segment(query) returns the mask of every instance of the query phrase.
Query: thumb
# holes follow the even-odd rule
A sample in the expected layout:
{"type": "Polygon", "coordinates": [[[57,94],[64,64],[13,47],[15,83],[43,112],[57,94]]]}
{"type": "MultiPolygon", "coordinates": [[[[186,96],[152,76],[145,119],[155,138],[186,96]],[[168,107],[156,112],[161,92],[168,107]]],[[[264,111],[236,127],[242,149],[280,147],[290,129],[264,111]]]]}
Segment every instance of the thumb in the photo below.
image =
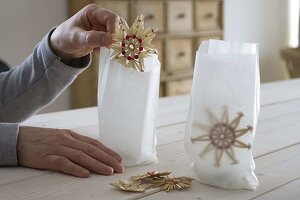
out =
{"type": "Polygon", "coordinates": [[[90,30],[92,31],[84,31],[83,35],[82,33],[83,39],[82,37],[82,42],[84,46],[96,48],[97,47],[101,47],[110,46],[112,43],[112,36],[106,32],[98,31],[90,30]]]}

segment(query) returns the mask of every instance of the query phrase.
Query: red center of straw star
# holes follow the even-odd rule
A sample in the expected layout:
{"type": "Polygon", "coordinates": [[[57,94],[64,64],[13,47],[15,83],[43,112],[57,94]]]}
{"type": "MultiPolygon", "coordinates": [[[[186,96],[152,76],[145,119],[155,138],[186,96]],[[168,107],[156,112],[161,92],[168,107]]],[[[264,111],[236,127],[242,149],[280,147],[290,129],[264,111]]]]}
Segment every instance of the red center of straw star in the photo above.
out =
{"type": "Polygon", "coordinates": [[[128,60],[135,60],[139,59],[139,55],[144,49],[142,46],[142,39],[137,37],[133,34],[134,35],[127,35],[122,41],[122,55],[124,55],[127,59],[128,60]]]}

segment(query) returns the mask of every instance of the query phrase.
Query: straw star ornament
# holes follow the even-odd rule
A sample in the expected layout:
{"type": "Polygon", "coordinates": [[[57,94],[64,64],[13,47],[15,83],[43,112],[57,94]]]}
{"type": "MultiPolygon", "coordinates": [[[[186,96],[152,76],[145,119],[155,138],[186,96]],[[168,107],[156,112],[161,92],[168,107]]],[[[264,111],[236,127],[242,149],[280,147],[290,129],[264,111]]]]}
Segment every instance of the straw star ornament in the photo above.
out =
{"type": "Polygon", "coordinates": [[[147,178],[158,179],[162,179],[166,177],[170,174],[172,173],[170,172],[162,172],[155,171],[151,172],[148,172],[142,175],[132,176],[131,179],[135,181],[147,178]]]}
{"type": "Polygon", "coordinates": [[[130,28],[126,21],[121,18],[119,25],[116,30],[116,32],[113,36],[113,43],[112,48],[114,51],[112,55],[112,60],[116,61],[121,64],[133,69],[143,72],[144,70],[144,58],[148,57],[151,54],[157,54],[155,47],[151,43],[156,34],[157,30],[152,28],[144,29],[144,19],[143,15],[139,15],[136,19],[132,26],[130,28]]]}
{"type": "Polygon", "coordinates": [[[153,187],[160,187],[161,190],[168,192],[172,190],[179,190],[186,189],[191,187],[191,182],[194,180],[190,178],[182,176],[183,177],[179,177],[169,178],[169,177],[164,179],[156,180],[153,181],[153,187]]]}
{"type": "Polygon", "coordinates": [[[197,124],[196,126],[208,133],[195,138],[191,138],[191,143],[200,142],[208,142],[207,146],[205,147],[199,155],[201,159],[209,152],[214,150],[215,160],[215,166],[220,168],[222,158],[225,153],[232,160],[232,164],[237,164],[240,162],[236,159],[234,148],[251,149],[251,144],[247,144],[241,141],[239,138],[248,133],[250,133],[253,131],[253,127],[248,125],[246,128],[239,129],[239,125],[241,120],[244,115],[242,112],[239,112],[236,117],[231,121],[229,121],[228,111],[225,109],[220,120],[212,113],[208,111],[208,114],[211,125],[207,125],[197,124]]]}
{"type": "Polygon", "coordinates": [[[181,190],[190,188],[192,183],[193,179],[188,177],[183,176],[179,177],[174,177],[172,178],[168,176],[171,172],[165,171],[167,172],[161,172],[155,171],[151,172],[148,172],[144,174],[140,175],[132,176],[130,180],[129,181],[123,180],[119,180],[119,182],[113,183],[110,184],[122,191],[127,192],[144,192],[148,189],[153,188],[159,188],[160,191],[163,191],[168,192],[172,190],[181,190]]]}
{"type": "Polygon", "coordinates": [[[136,181],[129,181],[123,180],[119,180],[119,182],[115,183],[111,183],[111,185],[116,187],[123,191],[130,192],[143,192],[147,189],[151,188],[153,186],[150,184],[142,184],[142,182],[140,180],[136,181]]]}

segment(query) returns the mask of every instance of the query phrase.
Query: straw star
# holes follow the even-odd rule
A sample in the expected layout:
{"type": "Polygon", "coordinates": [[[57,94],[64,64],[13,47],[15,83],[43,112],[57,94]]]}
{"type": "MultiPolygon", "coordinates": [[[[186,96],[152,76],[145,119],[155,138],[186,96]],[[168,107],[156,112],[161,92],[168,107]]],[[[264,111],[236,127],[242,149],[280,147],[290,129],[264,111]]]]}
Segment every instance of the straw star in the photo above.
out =
{"type": "Polygon", "coordinates": [[[120,23],[118,28],[117,26],[116,32],[113,36],[113,43],[112,48],[114,51],[112,55],[112,59],[118,62],[123,65],[142,72],[144,71],[144,58],[148,57],[150,53],[151,54],[156,54],[157,52],[154,47],[151,43],[156,34],[157,30],[150,28],[144,30],[144,19],[143,15],[139,15],[136,19],[133,25],[129,27],[126,21],[121,18],[120,23]]]}
{"type": "Polygon", "coordinates": [[[130,192],[145,192],[145,190],[152,187],[152,184],[141,184],[143,183],[139,180],[140,181],[133,181],[119,180],[119,182],[117,183],[111,183],[111,185],[116,187],[123,191],[130,192]]]}
{"type": "Polygon", "coordinates": [[[164,179],[154,180],[153,182],[153,186],[151,187],[160,187],[161,190],[168,192],[175,189],[178,190],[186,189],[191,187],[191,182],[194,180],[188,177],[186,177],[182,176],[184,177],[179,177],[169,178],[169,177],[164,179]]]}
{"type": "Polygon", "coordinates": [[[250,149],[251,145],[245,143],[238,139],[242,136],[253,130],[253,127],[248,125],[247,128],[242,129],[238,129],[241,119],[245,115],[241,112],[239,112],[237,117],[230,122],[228,114],[227,109],[225,109],[222,116],[221,120],[219,120],[210,112],[208,112],[209,119],[211,124],[210,126],[204,125],[195,125],[208,133],[195,138],[191,138],[191,143],[200,142],[208,142],[207,146],[203,149],[201,153],[199,154],[200,158],[204,157],[210,151],[214,150],[215,158],[215,166],[219,168],[222,157],[224,153],[232,160],[232,164],[237,164],[240,162],[236,159],[234,148],[241,148],[250,149]]]}
{"type": "Polygon", "coordinates": [[[147,178],[157,179],[161,179],[166,177],[172,172],[162,172],[154,171],[152,172],[148,172],[142,175],[132,176],[131,179],[135,181],[147,178]]]}

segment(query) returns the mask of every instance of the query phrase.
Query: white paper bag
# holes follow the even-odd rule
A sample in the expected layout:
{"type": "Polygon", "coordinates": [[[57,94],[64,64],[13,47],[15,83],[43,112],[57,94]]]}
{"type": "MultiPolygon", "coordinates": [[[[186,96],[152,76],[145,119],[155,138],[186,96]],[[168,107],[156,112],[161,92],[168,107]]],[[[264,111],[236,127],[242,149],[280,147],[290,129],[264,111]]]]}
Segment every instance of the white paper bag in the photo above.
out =
{"type": "Polygon", "coordinates": [[[202,43],[197,53],[196,57],[189,113],[187,119],[185,141],[185,148],[188,155],[193,163],[188,172],[188,175],[203,183],[223,188],[232,189],[247,189],[254,190],[259,186],[258,181],[253,171],[255,167],[252,152],[254,138],[260,105],[259,98],[260,84],[258,62],[258,48],[256,44],[240,43],[233,43],[214,40],[210,40],[202,43]]]}
{"type": "Polygon", "coordinates": [[[159,94],[160,64],[157,55],[152,55],[144,60],[145,72],[140,72],[124,66],[110,59],[113,50],[105,48],[101,48],[100,57],[98,95],[99,121],[99,125],[100,129],[99,136],[100,141],[117,152],[121,155],[125,166],[131,166],[156,162],[156,143],[155,124],[159,94]]]}

